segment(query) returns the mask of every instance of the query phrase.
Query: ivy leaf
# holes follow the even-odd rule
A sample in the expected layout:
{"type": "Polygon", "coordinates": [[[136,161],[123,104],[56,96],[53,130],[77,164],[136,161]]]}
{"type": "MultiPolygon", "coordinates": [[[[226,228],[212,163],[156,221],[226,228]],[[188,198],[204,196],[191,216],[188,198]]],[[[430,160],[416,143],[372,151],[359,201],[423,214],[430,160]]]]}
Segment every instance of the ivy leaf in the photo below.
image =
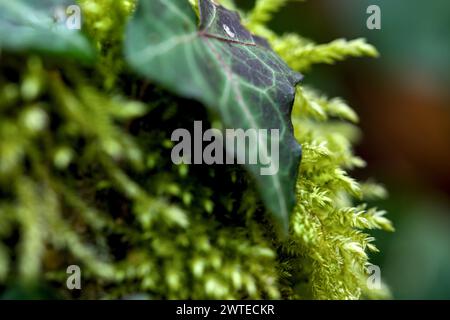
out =
{"type": "Polygon", "coordinates": [[[83,36],[79,30],[71,30],[67,28],[63,20],[67,15],[66,9],[75,2],[67,0],[0,0],[0,50],[19,52],[35,52],[73,58],[88,62],[93,60],[94,56],[94,51],[87,39],[83,36]]]}
{"type": "MultiPolygon", "coordinates": [[[[197,17],[187,0],[141,0],[134,15],[127,28],[125,51],[128,62],[136,72],[184,97],[198,100],[217,113],[227,128],[254,129],[280,129],[279,171],[273,175],[261,175],[261,165],[244,165],[254,178],[266,207],[271,211],[286,231],[288,226],[290,212],[295,204],[295,186],[301,154],[301,148],[294,138],[292,125],[290,117],[295,94],[295,86],[301,79],[301,75],[292,71],[271,49],[265,40],[253,35],[241,25],[238,14],[228,10],[210,0],[199,0],[200,18],[200,26],[197,26],[197,17]]],[[[237,158],[263,150],[271,143],[259,138],[256,144],[248,144],[246,149],[237,150],[236,154],[237,158]]],[[[273,155],[264,154],[264,161],[273,160],[273,155]]]]}

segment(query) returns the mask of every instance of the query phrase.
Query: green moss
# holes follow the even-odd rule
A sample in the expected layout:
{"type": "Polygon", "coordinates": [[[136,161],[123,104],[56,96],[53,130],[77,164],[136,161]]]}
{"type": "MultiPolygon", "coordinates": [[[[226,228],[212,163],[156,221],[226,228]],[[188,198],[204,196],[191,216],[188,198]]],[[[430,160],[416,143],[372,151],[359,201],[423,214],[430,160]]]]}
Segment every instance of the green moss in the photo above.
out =
{"type": "MultiPolygon", "coordinates": [[[[291,220],[289,237],[281,239],[276,235],[261,202],[244,170],[237,166],[174,166],[170,160],[170,135],[174,128],[191,126],[193,120],[213,121],[202,106],[192,101],[183,100],[130,74],[125,67],[121,49],[123,29],[135,1],[80,0],[85,19],[84,26],[98,49],[99,63],[91,68],[56,62],[43,57],[2,55],[0,83],[0,283],[6,289],[15,287],[15,280],[29,285],[45,282],[52,288],[62,288],[68,264],[79,264],[83,271],[83,289],[80,296],[87,298],[111,298],[141,295],[151,298],[226,298],[355,299],[363,297],[385,297],[386,292],[368,290],[365,279],[369,251],[376,251],[372,237],[363,230],[370,229],[393,230],[390,222],[378,211],[363,204],[365,197],[384,195],[383,189],[376,185],[359,183],[348,175],[348,170],[365,165],[364,161],[353,154],[352,145],[361,134],[355,125],[358,117],[342,99],[328,99],[310,88],[299,87],[294,107],[293,120],[296,136],[304,148],[297,189],[298,202],[291,220]]],[[[278,36],[264,26],[284,0],[259,0],[254,11],[244,15],[244,21],[251,30],[268,38],[275,49],[294,69],[305,72],[315,63],[331,63],[349,56],[376,55],[375,49],[361,40],[354,42],[335,41],[329,45],[317,45],[296,35],[278,36]]],[[[70,297],[71,291],[55,289],[62,296],[70,297]]]]}

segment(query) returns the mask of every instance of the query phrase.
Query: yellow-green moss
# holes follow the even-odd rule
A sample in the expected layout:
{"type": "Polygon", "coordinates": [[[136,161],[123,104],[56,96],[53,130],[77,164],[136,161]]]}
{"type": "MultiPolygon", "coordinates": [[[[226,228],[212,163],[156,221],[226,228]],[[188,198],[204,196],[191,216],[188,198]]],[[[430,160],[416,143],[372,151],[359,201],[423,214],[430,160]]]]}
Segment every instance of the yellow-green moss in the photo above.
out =
{"type": "MultiPolygon", "coordinates": [[[[372,229],[392,230],[391,224],[381,212],[361,204],[365,196],[384,195],[383,189],[376,185],[358,183],[347,174],[350,169],[364,165],[364,161],[353,154],[352,145],[360,135],[355,112],[340,98],[329,99],[311,88],[299,86],[292,116],[296,137],[304,148],[297,188],[297,205],[291,219],[289,237],[282,239],[278,238],[244,171],[240,167],[196,168],[175,166],[170,162],[169,149],[170,128],[197,119],[209,120],[202,105],[180,99],[129,74],[122,57],[122,40],[125,23],[135,4],[135,0],[79,0],[84,16],[84,29],[98,48],[99,62],[91,71],[69,64],[55,66],[43,57],[27,56],[23,65],[22,58],[6,54],[0,65],[0,245],[0,282],[6,290],[14,285],[13,279],[29,284],[45,282],[59,289],[65,280],[65,268],[70,264],[79,264],[83,270],[83,297],[98,298],[143,295],[149,298],[231,298],[350,299],[385,296],[386,292],[369,291],[365,282],[369,251],[376,251],[372,237],[363,230],[372,229]],[[17,268],[12,261],[12,255],[17,257],[17,268]],[[15,240],[18,246],[7,246],[15,240]]],[[[321,46],[292,34],[278,36],[265,26],[271,16],[286,0],[257,0],[255,10],[243,14],[243,21],[252,31],[268,38],[274,48],[293,69],[306,73],[314,63],[332,63],[348,56],[377,55],[376,50],[362,40],[334,42],[321,46]]],[[[236,6],[229,0],[221,3],[230,7],[236,6]]],[[[62,290],[58,293],[67,297],[71,292],[62,290]]]]}

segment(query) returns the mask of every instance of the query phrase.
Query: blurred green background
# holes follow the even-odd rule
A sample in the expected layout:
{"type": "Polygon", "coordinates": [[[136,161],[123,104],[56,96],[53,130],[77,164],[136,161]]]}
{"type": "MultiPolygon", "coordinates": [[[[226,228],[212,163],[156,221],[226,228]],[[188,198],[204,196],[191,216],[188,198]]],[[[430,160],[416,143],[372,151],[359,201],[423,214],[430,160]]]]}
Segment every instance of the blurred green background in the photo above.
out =
{"type": "MultiPolygon", "coordinates": [[[[397,230],[394,234],[375,233],[381,253],[373,256],[372,261],[381,267],[382,277],[389,284],[395,299],[450,299],[450,123],[450,95],[449,91],[450,71],[450,1],[446,0],[312,0],[304,2],[291,1],[276,17],[271,26],[278,32],[295,32],[319,42],[328,42],[338,38],[353,38],[364,37],[378,48],[381,54],[379,59],[353,59],[335,66],[317,66],[305,75],[305,82],[332,96],[343,96],[361,117],[360,125],[364,135],[356,151],[369,163],[367,168],[355,173],[360,180],[372,177],[386,186],[389,192],[389,198],[374,205],[387,210],[397,230]],[[380,5],[382,25],[381,30],[368,30],[366,25],[368,5],[380,5]]],[[[255,2],[251,0],[240,0],[240,5],[249,7],[255,2]]]]}

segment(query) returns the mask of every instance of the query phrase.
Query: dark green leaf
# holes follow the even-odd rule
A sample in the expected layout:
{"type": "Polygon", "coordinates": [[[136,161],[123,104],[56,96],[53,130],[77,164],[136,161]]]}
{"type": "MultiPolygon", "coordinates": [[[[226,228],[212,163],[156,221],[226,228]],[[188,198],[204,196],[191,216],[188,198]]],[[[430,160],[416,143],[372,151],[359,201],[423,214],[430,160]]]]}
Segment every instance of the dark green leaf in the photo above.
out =
{"type": "MultiPolygon", "coordinates": [[[[295,185],[301,153],[301,148],[294,138],[290,116],[295,93],[295,86],[301,79],[301,75],[292,71],[270,48],[266,41],[253,35],[242,26],[238,15],[209,0],[200,0],[200,27],[197,26],[197,17],[187,0],[141,0],[135,13],[128,27],[126,39],[126,58],[135,71],[185,97],[198,100],[219,114],[227,128],[256,129],[280,129],[280,159],[278,174],[265,176],[260,173],[261,165],[245,165],[256,181],[263,200],[286,230],[290,213],[295,203],[295,185]]],[[[259,140],[257,144],[248,146],[248,150],[238,150],[236,155],[249,154],[267,146],[265,141],[259,140]]]]}
{"type": "Polygon", "coordinates": [[[85,61],[89,61],[93,59],[94,55],[94,51],[86,39],[79,30],[71,30],[65,26],[64,21],[58,21],[58,15],[64,15],[68,6],[74,4],[74,1],[62,0],[0,0],[0,50],[19,52],[38,52],[79,59],[85,61]]]}

